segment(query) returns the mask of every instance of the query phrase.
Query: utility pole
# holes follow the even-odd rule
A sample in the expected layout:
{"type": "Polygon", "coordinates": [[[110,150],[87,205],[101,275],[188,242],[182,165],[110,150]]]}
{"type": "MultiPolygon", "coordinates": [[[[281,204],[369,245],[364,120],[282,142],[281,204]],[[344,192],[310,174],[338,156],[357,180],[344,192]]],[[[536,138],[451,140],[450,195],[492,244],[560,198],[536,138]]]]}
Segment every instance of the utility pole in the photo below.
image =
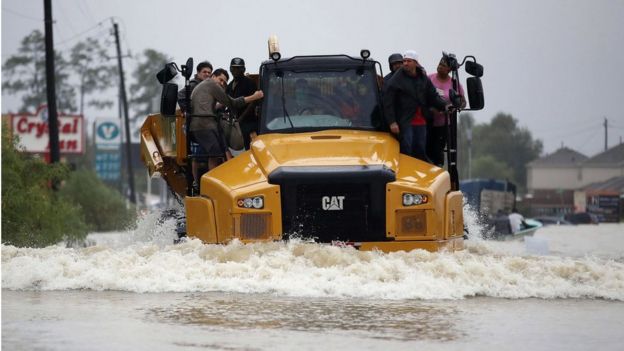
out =
{"type": "Polygon", "coordinates": [[[604,148],[606,152],[608,148],[608,120],[605,116],[604,118],[604,122],[605,136],[604,141],[605,139],[605,143],[604,148]]]}
{"type": "Polygon", "coordinates": [[[121,50],[120,45],[118,29],[118,24],[113,21],[114,33],[116,43],[118,63],[120,80],[120,91],[121,99],[124,115],[124,119],[126,142],[126,153],[127,167],[128,181],[130,192],[130,200],[132,203],[136,203],[135,191],[132,165],[131,142],[131,136],[129,122],[127,99],[126,94],[121,50]]]}
{"type": "Polygon", "coordinates": [[[53,26],[51,0],[44,0],[44,18],[45,26],[46,78],[47,101],[49,136],[49,141],[50,163],[57,163],[60,161],[59,138],[58,118],[57,111],[55,85],[54,51],[53,38],[53,26]]]}

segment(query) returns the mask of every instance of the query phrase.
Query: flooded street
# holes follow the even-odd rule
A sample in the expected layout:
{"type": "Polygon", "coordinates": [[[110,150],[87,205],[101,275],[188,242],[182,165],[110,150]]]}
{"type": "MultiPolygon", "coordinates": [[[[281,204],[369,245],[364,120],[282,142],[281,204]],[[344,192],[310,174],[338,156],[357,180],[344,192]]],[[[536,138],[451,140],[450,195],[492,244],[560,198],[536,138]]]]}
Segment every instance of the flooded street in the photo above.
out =
{"type": "Polygon", "coordinates": [[[327,298],[296,298],[262,294],[216,293],[152,293],[142,294],[114,291],[88,291],[18,292],[4,290],[3,295],[2,343],[6,350],[170,350],[181,349],[236,350],[308,350],[329,349],[352,350],[401,350],[426,349],[449,350],[472,349],[537,350],[586,350],[594,347],[606,350],[619,350],[624,340],[621,334],[623,325],[624,303],[600,300],[566,299],[545,300],[532,298],[516,300],[481,297],[458,300],[376,300],[362,300],[327,298]]]}
{"type": "Polygon", "coordinates": [[[292,241],[288,243],[204,245],[194,239],[181,245],[170,245],[172,223],[157,226],[147,219],[134,232],[91,235],[96,246],[79,249],[56,247],[26,250],[2,245],[2,347],[8,350],[294,350],[411,350],[416,349],[439,350],[492,349],[515,350],[619,350],[624,340],[621,331],[624,327],[624,225],[542,227],[529,241],[491,242],[471,237],[466,251],[455,253],[430,253],[422,251],[386,254],[292,241]]]}

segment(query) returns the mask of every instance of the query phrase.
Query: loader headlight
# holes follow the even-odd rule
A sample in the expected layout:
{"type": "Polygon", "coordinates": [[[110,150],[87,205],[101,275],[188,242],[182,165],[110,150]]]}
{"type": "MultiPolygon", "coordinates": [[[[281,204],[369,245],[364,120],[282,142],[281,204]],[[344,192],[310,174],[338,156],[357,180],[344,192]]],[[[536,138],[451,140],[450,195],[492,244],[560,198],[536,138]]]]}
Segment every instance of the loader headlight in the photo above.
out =
{"type": "Polygon", "coordinates": [[[427,203],[428,199],[427,195],[420,194],[404,193],[403,192],[402,200],[403,206],[409,206],[418,205],[422,204],[427,203]]]}
{"type": "Polygon", "coordinates": [[[262,209],[264,206],[264,200],[262,196],[253,196],[255,197],[250,197],[238,199],[237,204],[239,207],[246,208],[262,209]]]}
{"type": "Polygon", "coordinates": [[[252,200],[252,206],[257,209],[259,209],[263,208],[264,203],[262,197],[254,197],[252,200]]]}

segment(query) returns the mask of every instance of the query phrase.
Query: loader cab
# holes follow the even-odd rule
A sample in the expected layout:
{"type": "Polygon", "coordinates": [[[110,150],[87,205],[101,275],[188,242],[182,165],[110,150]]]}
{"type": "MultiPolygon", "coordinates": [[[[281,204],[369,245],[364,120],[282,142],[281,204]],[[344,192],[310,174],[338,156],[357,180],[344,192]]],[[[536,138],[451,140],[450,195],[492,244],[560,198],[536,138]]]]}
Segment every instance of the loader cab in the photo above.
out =
{"type": "Polygon", "coordinates": [[[382,115],[380,87],[377,80],[376,62],[343,55],[334,56],[300,56],[278,61],[266,61],[261,65],[259,78],[260,86],[265,96],[261,106],[259,134],[274,133],[291,133],[315,131],[330,129],[378,130],[382,127],[382,115]]]}

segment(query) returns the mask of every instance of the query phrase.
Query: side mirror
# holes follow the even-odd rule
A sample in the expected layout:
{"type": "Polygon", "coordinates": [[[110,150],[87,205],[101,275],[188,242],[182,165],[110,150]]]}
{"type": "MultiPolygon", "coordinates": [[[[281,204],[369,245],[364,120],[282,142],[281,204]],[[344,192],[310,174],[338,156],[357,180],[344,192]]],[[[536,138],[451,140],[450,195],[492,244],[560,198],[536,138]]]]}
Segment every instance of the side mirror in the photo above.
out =
{"type": "Polygon", "coordinates": [[[471,77],[467,79],[468,98],[470,106],[470,110],[479,110],[483,109],[484,105],[484,94],[482,85],[481,81],[479,77],[471,77]]]}
{"type": "Polygon", "coordinates": [[[467,73],[475,77],[479,77],[479,78],[483,76],[483,66],[475,62],[471,61],[466,61],[465,65],[465,69],[467,73]]]}
{"type": "Polygon", "coordinates": [[[186,80],[189,80],[192,75],[193,69],[193,58],[191,57],[189,58],[188,58],[182,73],[186,80]]]}
{"type": "Polygon", "coordinates": [[[156,76],[160,84],[164,84],[171,80],[172,79],[177,75],[177,70],[175,65],[176,64],[172,62],[170,63],[165,64],[165,66],[162,70],[158,72],[156,76]]]}
{"type": "Polygon", "coordinates": [[[177,84],[171,83],[164,83],[163,86],[161,96],[160,112],[162,116],[175,116],[176,112],[176,107],[178,95],[178,88],[177,84]]]}

